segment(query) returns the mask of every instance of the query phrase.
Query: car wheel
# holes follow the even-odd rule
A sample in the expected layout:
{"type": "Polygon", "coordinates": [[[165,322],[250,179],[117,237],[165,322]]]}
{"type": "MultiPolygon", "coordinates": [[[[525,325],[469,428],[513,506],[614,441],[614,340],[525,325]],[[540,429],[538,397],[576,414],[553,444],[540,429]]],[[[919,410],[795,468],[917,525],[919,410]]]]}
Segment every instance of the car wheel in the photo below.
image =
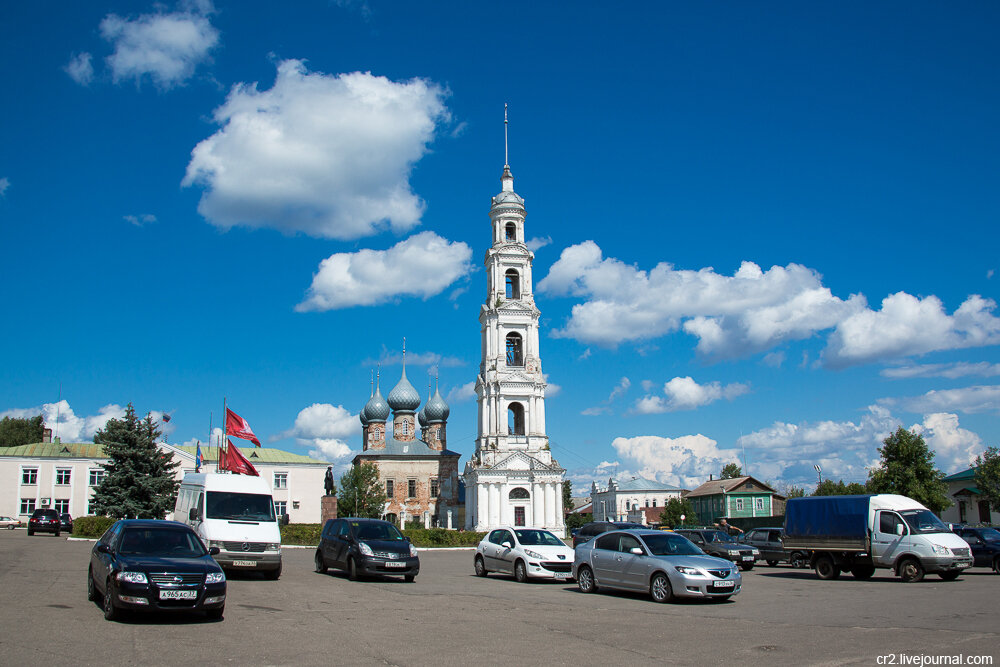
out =
{"type": "Polygon", "coordinates": [[[586,566],[582,566],[579,570],[577,576],[577,581],[580,591],[587,594],[595,592],[597,588],[592,570],[586,566]]]}
{"type": "Polygon", "coordinates": [[[351,581],[358,581],[358,575],[356,562],[353,557],[349,557],[347,563],[348,579],[351,581]]]}
{"type": "Polygon", "coordinates": [[[524,583],[528,581],[528,577],[525,564],[522,560],[518,560],[515,564],[514,570],[514,574],[515,580],[520,583],[524,583]]]}
{"type": "Polygon", "coordinates": [[[28,529],[27,534],[29,536],[33,536],[35,532],[30,529],[28,529]]]}
{"type": "Polygon", "coordinates": [[[898,572],[901,579],[907,583],[915,583],[921,581],[924,576],[924,569],[917,559],[911,558],[907,558],[899,565],[898,572]]]}
{"type": "Polygon", "coordinates": [[[117,620],[119,613],[114,601],[115,596],[111,579],[109,578],[106,583],[105,593],[103,597],[103,608],[105,620],[112,621],[117,620]]]}
{"type": "Polygon", "coordinates": [[[327,572],[327,567],[323,558],[321,551],[317,548],[314,559],[315,565],[315,572],[323,574],[327,572]]]}
{"type": "Polygon", "coordinates": [[[861,580],[867,580],[871,579],[875,571],[875,567],[871,565],[860,565],[851,568],[850,571],[854,578],[861,580]]]}
{"type": "Polygon", "coordinates": [[[771,559],[766,561],[768,565],[769,566],[774,567],[778,565],[778,561],[776,560],[771,559]]]}
{"type": "Polygon", "coordinates": [[[752,570],[754,566],[754,563],[747,563],[743,564],[740,564],[739,566],[741,570],[746,571],[752,570]]]}
{"type": "Polygon", "coordinates": [[[92,574],[91,568],[88,568],[87,577],[87,599],[92,602],[97,599],[97,593],[92,574]]]}
{"type": "Polygon", "coordinates": [[[404,580],[409,583],[412,583],[415,579],[416,575],[412,574],[406,574],[408,575],[404,575],[404,580]]]}
{"type": "Polygon", "coordinates": [[[277,580],[280,578],[282,571],[282,566],[279,562],[278,568],[265,572],[265,578],[269,580],[277,580]]]}
{"type": "Polygon", "coordinates": [[[992,565],[993,572],[996,574],[1000,574],[1000,555],[994,558],[992,565]]]}
{"type": "Polygon", "coordinates": [[[799,553],[794,553],[790,558],[790,565],[794,568],[803,568],[807,566],[806,558],[803,554],[799,553]]]}
{"type": "Polygon", "coordinates": [[[207,618],[215,620],[219,620],[223,619],[224,613],[224,604],[223,606],[215,609],[206,610],[206,614],[207,618]]]}
{"type": "Polygon", "coordinates": [[[484,560],[481,556],[477,556],[474,562],[475,572],[477,576],[481,577],[485,577],[489,574],[485,567],[484,560]]]}
{"type": "Polygon", "coordinates": [[[832,580],[838,578],[840,574],[840,569],[834,562],[833,558],[828,555],[822,555],[817,558],[815,562],[815,572],[820,579],[827,580],[832,580]]]}
{"type": "Polygon", "coordinates": [[[58,531],[57,530],[54,534],[54,535],[56,538],[60,537],[60,532],[58,531]]]}
{"type": "Polygon", "coordinates": [[[658,603],[665,603],[670,601],[673,596],[669,580],[665,574],[661,573],[657,573],[652,577],[650,585],[650,594],[653,600],[658,603]]]}
{"type": "Polygon", "coordinates": [[[960,574],[960,571],[956,570],[954,571],[940,572],[939,576],[942,580],[949,581],[953,581],[957,579],[960,574]]]}

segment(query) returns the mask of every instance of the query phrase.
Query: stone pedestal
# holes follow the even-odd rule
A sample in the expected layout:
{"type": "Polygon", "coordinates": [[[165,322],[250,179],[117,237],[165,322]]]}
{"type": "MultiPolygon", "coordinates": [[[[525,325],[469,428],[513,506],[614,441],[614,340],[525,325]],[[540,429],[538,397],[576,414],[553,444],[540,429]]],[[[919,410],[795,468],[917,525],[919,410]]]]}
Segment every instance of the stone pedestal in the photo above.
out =
{"type": "Polygon", "coordinates": [[[337,497],[332,495],[330,495],[321,497],[321,523],[325,524],[328,519],[333,519],[337,518],[337,497]]]}

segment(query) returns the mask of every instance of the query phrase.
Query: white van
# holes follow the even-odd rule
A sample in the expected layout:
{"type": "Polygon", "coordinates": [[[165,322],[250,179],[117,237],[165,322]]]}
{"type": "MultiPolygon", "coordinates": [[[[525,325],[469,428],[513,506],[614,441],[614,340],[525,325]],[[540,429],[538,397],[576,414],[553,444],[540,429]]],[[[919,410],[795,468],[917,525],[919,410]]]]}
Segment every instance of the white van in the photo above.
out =
{"type": "Polygon", "coordinates": [[[269,579],[278,579],[281,573],[280,524],[284,517],[276,517],[271,491],[264,479],[254,476],[218,473],[189,473],[185,474],[178,491],[174,514],[175,519],[191,526],[209,548],[218,546],[220,553],[214,558],[225,569],[262,571],[269,579]]]}

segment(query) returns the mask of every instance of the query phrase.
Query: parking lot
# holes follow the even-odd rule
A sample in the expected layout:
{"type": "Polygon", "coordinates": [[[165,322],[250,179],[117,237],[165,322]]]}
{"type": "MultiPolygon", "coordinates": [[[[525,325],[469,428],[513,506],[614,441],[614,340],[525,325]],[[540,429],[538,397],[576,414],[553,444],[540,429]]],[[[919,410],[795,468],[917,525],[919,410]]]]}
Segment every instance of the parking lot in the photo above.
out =
{"type": "Polygon", "coordinates": [[[412,584],[391,580],[351,582],[340,573],[315,574],[310,549],[285,549],[282,579],[271,582],[249,575],[230,578],[225,620],[213,622],[200,617],[137,616],[118,624],[105,621],[98,606],[86,600],[85,577],[91,543],[43,535],[30,537],[21,530],[0,532],[0,664],[18,665],[230,663],[244,665],[309,665],[548,664],[682,664],[856,665],[903,664],[900,656],[989,656],[993,665],[1000,656],[1000,625],[997,618],[1000,576],[975,568],[953,583],[931,576],[919,584],[904,584],[880,570],[872,581],[819,581],[811,571],[765,566],[744,573],[744,591],[727,603],[684,602],[659,606],[644,596],[624,594],[580,594],[572,582],[520,584],[495,574],[484,580],[473,576],[472,551],[422,551],[420,576],[412,584]]]}

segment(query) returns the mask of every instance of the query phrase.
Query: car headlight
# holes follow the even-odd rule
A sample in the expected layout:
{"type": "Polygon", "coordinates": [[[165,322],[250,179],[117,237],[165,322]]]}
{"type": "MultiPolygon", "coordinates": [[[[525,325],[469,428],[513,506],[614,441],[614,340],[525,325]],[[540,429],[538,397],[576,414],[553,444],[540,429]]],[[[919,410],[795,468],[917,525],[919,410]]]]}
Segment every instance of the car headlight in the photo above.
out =
{"type": "Polygon", "coordinates": [[[760,554],[759,550],[756,548],[752,548],[752,555],[757,556],[760,554]]]}
{"type": "Polygon", "coordinates": [[[207,574],[205,581],[206,584],[209,584],[225,582],[225,576],[223,572],[219,571],[220,572],[212,572],[207,574]]]}
{"type": "Polygon", "coordinates": [[[696,568],[687,566],[675,566],[675,570],[683,574],[690,575],[697,575],[702,573],[696,568]]]}
{"type": "Polygon", "coordinates": [[[280,551],[281,544],[279,543],[267,543],[265,546],[266,550],[271,551],[280,551]]]}
{"type": "Polygon", "coordinates": [[[946,555],[950,555],[952,551],[948,548],[937,544],[931,544],[932,549],[935,554],[946,555]]]}
{"type": "Polygon", "coordinates": [[[220,540],[208,540],[208,548],[216,547],[221,550],[225,550],[225,542],[220,540]]]}
{"type": "Polygon", "coordinates": [[[534,551],[525,549],[524,553],[529,557],[532,558],[543,560],[544,556],[534,551]]]}
{"type": "Polygon", "coordinates": [[[358,543],[360,553],[365,556],[374,556],[374,552],[367,544],[363,542],[358,543]]]}
{"type": "Polygon", "coordinates": [[[417,557],[418,553],[417,548],[411,543],[410,545],[409,543],[410,556],[413,557],[417,557]]]}
{"type": "Polygon", "coordinates": [[[117,577],[118,581],[139,584],[147,584],[148,582],[146,575],[141,572],[134,572],[124,571],[118,573],[117,577]]]}

